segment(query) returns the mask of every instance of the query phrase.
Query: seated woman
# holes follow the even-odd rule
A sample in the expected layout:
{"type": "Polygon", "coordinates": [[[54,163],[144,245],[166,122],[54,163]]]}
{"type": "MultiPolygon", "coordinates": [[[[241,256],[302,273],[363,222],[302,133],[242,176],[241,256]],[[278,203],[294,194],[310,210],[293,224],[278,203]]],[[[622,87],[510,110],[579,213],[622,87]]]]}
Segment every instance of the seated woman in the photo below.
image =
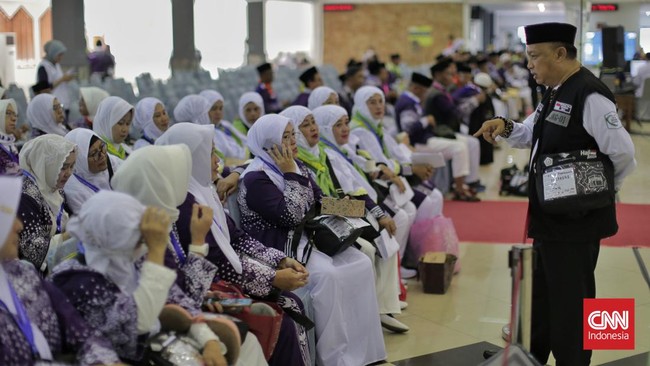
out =
{"type": "Polygon", "coordinates": [[[223,120],[224,97],[216,91],[210,90],[204,90],[199,95],[207,100],[210,106],[209,115],[211,123],[215,126],[216,134],[215,144],[224,154],[227,157],[240,160],[245,160],[249,158],[249,154],[245,146],[246,136],[233,127],[229,121],[223,120]]]}
{"type": "MultiPolygon", "coordinates": [[[[434,169],[428,165],[417,165],[411,164],[411,151],[406,145],[398,143],[393,137],[383,131],[382,121],[384,116],[384,99],[383,92],[377,87],[366,86],[359,89],[355,95],[355,103],[351,124],[351,133],[354,137],[354,143],[359,148],[367,151],[370,155],[380,166],[382,175],[392,180],[397,176],[411,176],[423,182],[429,181],[434,169]]],[[[442,212],[443,200],[442,193],[437,189],[433,188],[425,196],[415,189],[413,201],[418,208],[417,220],[435,217],[442,212]]]]}
{"type": "MultiPolygon", "coordinates": [[[[190,150],[184,145],[160,146],[145,146],[134,152],[120,167],[111,182],[114,191],[126,193],[137,199],[143,204],[163,208],[172,219],[168,229],[167,250],[165,254],[165,265],[177,272],[176,286],[172,287],[167,302],[181,306],[196,318],[200,318],[202,314],[201,308],[216,275],[217,267],[204,258],[203,250],[206,236],[213,221],[212,209],[206,206],[197,205],[193,207],[190,229],[191,233],[191,242],[181,244],[175,223],[180,215],[177,207],[182,204],[187,194],[191,175],[192,161],[190,150]],[[183,244],[190,250],[184,251],[183,244]]],[[[217,334],[221,337],[228,336],[223,341],[233,353],[229,354],[229,359],[236,360],[239,349],[234,349],[232,334],[227,330],[223,333],[217,334]]],[[[206,328],[205,342],[215,335],[206,328]]],[[[239,343],[239,333],[235,330],[235,337],[239,343]]],[[[215,326],[214,322],[207,322],[211,326],[215,326]]]]}
{"type": "Polygon", "coordinates": [[[64,187],[66,203],[73,215],[79,212],[84,202],[100,190],[111,190],[110,180],[121,161],[117,157],[107,154],[106,143],[96,134],[92,130],[81,128],[69,132],[64,138],[77,146],[77,153],[73,176],[67,182],[64,187]]]}
{"type": "MultiPolygon", "coordinates": [[[[298,153],[297,158],[305,164],[310,170],[313,178],[317,183],[324,195],[338,198],[349,197],[365,201],[365,206],[377,221],[381,229],[386,229],[390,236],[396,235],[397,227],[392,217],[369,196],[369,191],[354,179],[354,169],[342,170],[337,170],[325,150],[326,144],[320,144],[319,127],[316,123],[314,114],[307,108],[302,106],[293,106],[284,110],[281,115],[290,118],[296,132],[297,137],[298,153]]],[[[387,258],[377,258],[374,246],[365,240],[358,240],[361,249],[373,262],[375,267],[377,299],[379,305],[382,325],[387,329],[396,332],[407,332],[410,328],[391,316],[401,312],[399,300],[399,271],[397,251],[387,258]]],[[[400,209],[395,217],[400,222],[400,239],[406,240],[410,226],[408,214],[400,209]]],[[[374,240],[384,242],[381,237],[374,240]]],[[[341,167],[342,163],[337,161],[337,166],[341,167]]],[[[340,158],[334,155],[334,159],[340,158]]]]}
{"type": "MultiPolygon", "coordinates": [[[[184,203],[179,207],[180,214],[177,226],[181,243],[189,243],[191,239],[191,221],[194,208],[197,204],[210,207],[213,211],[212,225],[206,239],[207,245],[205,255],[207,259],[218,267],[218,277],[241,287],[246,294],[276,302],[290,312],[302,312],[300,299],[290,292],[307,284],[308,272],[300,263],[288,257],[282,252],[265,246],[238,229],[224,211],[212,182],[218,174],[219,158],[213,153],[211,136],[214,132],[212,128],[188,123],[177,123],[158,139],[156,145],[186,144],[192,153],[192,175],[187,196],[184,203]]],[[[279,339],[269,363],[271,365],[308,365],[310,358],[306,343],[305,330],[295,324],[289,316],[285,314],[279,339]]]]}
{"type": "Polygon", "coordinates": [[[177,283],[180,287],[195,303],[196,307],[200,307],[203,301],[203,297],[211,285],[217,270],[216,266],[205,259],[201,250],[205,241],[205,236],[210,229],[212,213],[210,208],[203,206],[198,207],[193,214],[193,220],[191,243],[184,243],[190,245],[188,253],[184,249],[180,242],[175,224],[179,216],[178,206],[182,204],[187,194],[192,164],[190,151],[184,145],[164,146],[154,146],[142,147],[131,155],[136,159],[130,158],[122,164],[119,171],[115,173],[111,183],[114,190],[128,194],[139,200],[142,204],[164,208],[172,220],[168,231],[169,237],[166,258],[166,265],[178,271],[177,283]],[[210,214],[201,216],[202,210],[210,214]]]}
{"type": "Polygon", "coordinates": [[[40,94],[31,99],[27,108],[27,118],[32,128],[32,137],[48,134],[55,134],[63,137],[69,130],[65,127],[64,123],[66,118],[63,107],[53,95],[45,93],[46,94],[40,94]]]}
{"type": "Polygon", "coordinates": [[[19,217],[26,227],[20,235],[19,254],[21,259],[26,259],[44,274],[47,269],[46,258],[49,251],[55,248],[68,236],[64,233],[66,224],[68,220],[68,214],[64,209],[64,197],[63,188],[72,174],[75,164],[77,152],[76,145],[60,136],[51,134],[47,134],[28,141],[23,147],[20,153],[20,163],[24,176],[21,202],[19,209],[19,217]]]}
{"type": "Polygon", "coordinates": [[[307,236],[294,234],[301,231],[300,224],[310,207],[321,199],[321,191],[311,178],[308,168],[292,159],[298,153],[293,127],[288,118],[272,114],[260,118],[249,131],[248,146],[255,158],[242,175],[238,200],[241,212],[241,225],[251,236],[266,245],[282,251],[300,261],[307,261],[306,266],[310,274],[308,288],[312,297],[315,314],[317,361],[318,365],[364,365],[385,359],[385,353],[374,284],[373,268],[369,258],[354,248],[349,248],[331,258],[314,248],[309,259],[302,256],[308,244],[307,236]],[[293,235],[299,243],[296,254],[292,252],[293,235]]]}
{"type": "Polygon", "coordinates": [[[108,92],[98,87],[90,86],[92,87],[82,87],[79,89],[80,93],[79,106],[79,112],[82,116],[77,120],[69,124],[72,129],[78,128],[83,128],[92,129],[94,117],[95,117],[99,103],[109,96],[108,92]]]}
{"type": "Polygon", "coordinates": [[[321,86],[314,89],[310,95],[308,101],[308,108],[313,111],[316,108],[325,105],[339,105],[339,101],[338,94],[335,90],[326,86],[321,86]]]}
{"type": "Polygon", "coordinates": [[[240,97],[238,105],[238,118],[233,121],[233,127],[239,131],[242,135],[247,136],[249,130],[258,119],[265,114],[264,101],[261,95],[256,92],[246,92],[240,97]]]}
{"type": "Polygon", "coordinates": [[[16,129],[18,109],[14,99],[7,99],[5,100],[0,100],[0,175],[20,175],[21,173],[18,157],[18,151],[15,146],[15,141],[16,139],[13,133],[16,129]]]}
{"type": "Polygon", "coordinates": [[[136,105],[134,115],[134,125],[143,132],[143,136],[134,143],[134,151],[144,146],[153,145],[156,139],[166,131],[170,124],[169,116],[164,105],[159,99],[151,97],[147,97],[140,100],[136,105]]]}
{"type": "Polygon", "coordinates": [[[134,111],[134,107],[120,97],[110,96],[102,101],[98,106],[97,113],[93,122],[93,131],[102,138],[107,145],[108,153],[117,157],[123,161],[131,152],[131,148],[126,145],[125,142],[129,134],[130,127],[133,117],[134,111]]]}
{"type": "MultiPolygon", "coordinates": [[[[121,358],[127,362],[138,362],[143,358],[144,344],[149,335],[154,335],[161,329],[158,319],[170,289],[176,278],[176,272],[163,266],[167,242],[167,230],[171,220],[162,208],[145,207],[132,197],[118,192],[103,191],[90,198],[79,213],[70,223],[70,234],[82,243],[84,254],[78,259],[67,261],[56,267],[51,280],[68,295],[73,304],[91,326],[110,340],[121,358]],[[146,259],[139,272],[134,262],[146,251],[146,259]]],[[[210,360],[225,363],[222,355],[217,351],[210,360]]],[[[221,345],[215,344],[218,350],[221,345]]]]}
{"type": "Polygon", "coordinates": [[[0,341],[0,364],[8,366],[20,366],[33,364],[38,360],[51,363],[64,354],[74,354],[76,364],[85,365],[112,364],[120,362],[109,341],[96,335],[59,289],[50,283],[42,280],[39,273],[28,263],[18,260],[18,239],[23,226],[16,213],[21,193],[21,177],[0,177],[0,259],[0,341]]]}

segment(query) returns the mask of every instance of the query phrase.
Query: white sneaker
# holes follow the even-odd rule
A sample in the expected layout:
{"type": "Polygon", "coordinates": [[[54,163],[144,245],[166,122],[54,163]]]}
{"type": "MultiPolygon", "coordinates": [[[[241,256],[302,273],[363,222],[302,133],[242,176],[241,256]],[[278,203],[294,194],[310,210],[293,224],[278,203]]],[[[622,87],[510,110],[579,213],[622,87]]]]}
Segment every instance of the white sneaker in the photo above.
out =
{"type": "Polygon", "coordinates": [[[402,323],[389,314],[380,314],[381,325],[388,330],[397,333],[403,333],[409,331],[410,329],[408,326],[402,323]]]}
{"type": "Polygon", "coordinates": [[[413,269],[409,269],[404,267],[400,267],[400,272],[402,280],[403,279],[408,279],[416,277],[417,273],[417,271],[413,269]]]}
{"type": "Polygon", "coordinates": [[[400,310],[404,310],[405,309],[408,307],[408,303],[405,301],[399,301],[400,306],[400,310]]]}

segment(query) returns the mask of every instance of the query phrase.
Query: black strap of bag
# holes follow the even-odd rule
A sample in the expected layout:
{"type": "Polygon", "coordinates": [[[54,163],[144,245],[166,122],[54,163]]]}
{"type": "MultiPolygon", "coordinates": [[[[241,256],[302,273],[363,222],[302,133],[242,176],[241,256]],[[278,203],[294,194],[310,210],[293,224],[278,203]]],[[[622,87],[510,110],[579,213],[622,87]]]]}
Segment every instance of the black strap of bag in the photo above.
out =
{"type": "Polygon", "coordinates": [[[329,171],[330,176],[334,186],[336,195],[336,198],[342,198],[345,194],[342,189],[334,170],[332,166],[329,158],[326,158],[326,165],[329,171]]]}
{"type": "MultiPolygon", "coordinates": [[[[290,244],[290,253],[287,254],[298,261],[298,249],[303,232],[308,221],[312,220],[316,216],[316,212],[321,210],[317,201],[310,208],[303,218],[303,220],[294,228],[293,233],[290,244]]],[[[313,243],[311,237],[308,237],[308,242],[303,251],[302,261],[301,261],[304,266],[307,263],[311,254],[313,243]]]]}

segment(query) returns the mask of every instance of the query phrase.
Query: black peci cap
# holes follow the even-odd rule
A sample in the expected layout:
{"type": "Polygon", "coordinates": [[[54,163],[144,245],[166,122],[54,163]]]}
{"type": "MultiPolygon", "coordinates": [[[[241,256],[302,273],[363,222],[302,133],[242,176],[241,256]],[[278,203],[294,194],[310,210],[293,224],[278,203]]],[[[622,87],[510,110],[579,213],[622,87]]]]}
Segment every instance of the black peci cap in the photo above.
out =
{"type": "Polygon", "coordinates": [[[385,68],[385,64],[380,62],[370,62],[368,65],[368,70],[370,74],[374,75],[378,75],[381,69],[384,68],[385,68]]]}
{"type": "Polygon", "coordinates": [[[257,70],[260,74],[264,72],[272,69],[272,65],[271,64],[267,62],[268,63],[264,63],[258,66],[257,65],[257,70]]]}
{"type": "Polygon", "coordinates": [[[318,72],[317,68],[313,66],[307,69],[303,72],[300,74],[299,79],[302,83],[306,85],[309,81],[313,80],[314,77],[318,72]]]}
{"type": "Polygon", "coordinates": [[[441,72],[447,69],[452,63],[451,61],[447,59],[443,59],[443,60],[431,66],[430,71],[433,77],[436,73],[441,72]]]}
{"type": "Polygon", "coordinates": [[[541,23],[530,25],[524,27],[526,36],[526,45],[549,42],[559,42],[573,45],[577,30],[576,26],[566,23],[541,23]]]}
{"type": "Polygon", "coordinates": [[[471,67],[468,64],[459,62],[460,63],[456,63],[457,71],[458,72],[467,73],[471,73],[472,71],[471,67]]]}
{"type": "Polygon", "coordinates": [[[415,72],[413,72],[411,76],[411,82],[425,87],[428,88],[432,85],[433,81],[433,80],[429,78],[422,74],[415,72]]]}

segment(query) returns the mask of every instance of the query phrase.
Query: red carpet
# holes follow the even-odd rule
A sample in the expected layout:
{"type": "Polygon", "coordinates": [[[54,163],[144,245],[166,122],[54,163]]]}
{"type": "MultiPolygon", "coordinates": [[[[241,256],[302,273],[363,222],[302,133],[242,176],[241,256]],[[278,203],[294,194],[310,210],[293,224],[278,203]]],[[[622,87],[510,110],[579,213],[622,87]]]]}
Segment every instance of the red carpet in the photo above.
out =
{"type": "MultiPolygon", "coordinates": [[[[525,221],[527,210],[527,202],[521,201],[484,201],[477,203],[472,203],[453,201],[445,201],[443,212],[447,216],[452,218],[460,241],[467,242],[492,243],[521,243],[523,238],[525,221]]],[[[630,204],[617,204],[617,216],[619,227],[618,235],[606,239],[601,243],[606,246],[625,247],[637,246],[642,247],[650,247],[650,205],[630,204]]]]}

